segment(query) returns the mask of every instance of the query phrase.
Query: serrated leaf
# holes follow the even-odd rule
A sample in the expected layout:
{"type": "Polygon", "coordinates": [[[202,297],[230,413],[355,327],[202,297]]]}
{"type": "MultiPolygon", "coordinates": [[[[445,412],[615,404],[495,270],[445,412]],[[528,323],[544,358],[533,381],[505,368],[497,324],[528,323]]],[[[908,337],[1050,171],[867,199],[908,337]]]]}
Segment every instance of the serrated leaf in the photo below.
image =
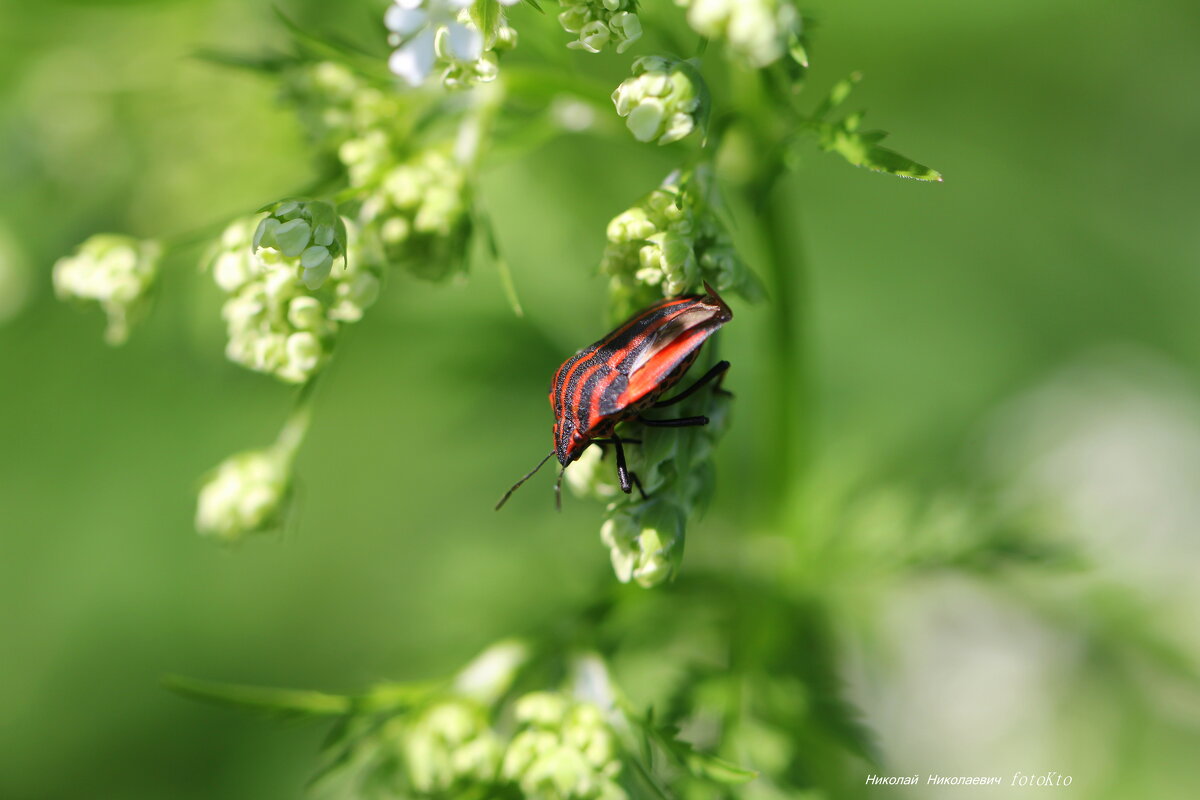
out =
{"type": "Polygon", "coordinates": [[[678,739],[679,727],[672,725],[658,725],[654,723],[652,710],[644,717],[626,711],[626,716],[640,727],[645,735],[694,776],[699,779],[729,785],[743,784],[758,777],[757,772],[743,768],[724,759],[698,750],[691,743],[678,739]]]}
{"type": "Polygon", "coordinates": [[[889,149],[880,146],[874,143],[883,138],[879,133],[861,134],[847,129],[840,125],[830,126],[823,132],[821,145],[823,149],[838,153],[850,163],[870,170],[923,181],[941,182],[943,178],[939,172],[889,149]]]}
{"type": "Polygon", "coordinates": [[[190,698],[232,707],[288,716],[336,716],[350,712],[354,702],[351,697],[312,691],[280,689],[206,681],[179,676],[167,676],[162,679],[163,685],[170,690],[190,698]]]}

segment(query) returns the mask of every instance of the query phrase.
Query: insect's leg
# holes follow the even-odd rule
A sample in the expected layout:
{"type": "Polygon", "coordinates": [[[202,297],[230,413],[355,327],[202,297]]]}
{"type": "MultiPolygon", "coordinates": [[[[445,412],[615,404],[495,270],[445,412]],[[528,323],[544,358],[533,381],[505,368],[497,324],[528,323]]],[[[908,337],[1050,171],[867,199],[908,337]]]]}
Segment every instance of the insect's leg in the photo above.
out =
{"type": "Polygon", "coordinates": [[[721,360],[688,388],[672,398],[654,403],[654,407],[664,407],[672,405],[685,399],[701,388],[715,379],[718,379],[718,385],[714,391],[730,394],[720,387],[720,380],[731,365],[729,361],[721,360]]]}
{"type": "Polygon", "coordinates": [[[648,500],[648,497],[636,473],[630,471],[628,474],[633,484],[638,490],[643,500],[648,500]]]}
{"type": "Polygon", "coordinates": [[[555,499],[556,511],[561,512],[562,507],[561,494],[561,488],[565,472],[566,466],[563,466],[560,472],[555,485],[555,499]]]}
{"type": "Polygon", "coordinates": [[[614,435],[611,440],[615,447],[617,458],[617,471],[621,490],[628,495],[632,490],[630,476],[628,471],[621,439],[614,435]]]}
{"type": "Polygon", "coordinates": [[[710,422],[707,416],[698,416],[664,420],[650,419],[640,416],[636,418],[643,424],[652,427],[678,427],[701,426],[706,425],[710,422]]]}

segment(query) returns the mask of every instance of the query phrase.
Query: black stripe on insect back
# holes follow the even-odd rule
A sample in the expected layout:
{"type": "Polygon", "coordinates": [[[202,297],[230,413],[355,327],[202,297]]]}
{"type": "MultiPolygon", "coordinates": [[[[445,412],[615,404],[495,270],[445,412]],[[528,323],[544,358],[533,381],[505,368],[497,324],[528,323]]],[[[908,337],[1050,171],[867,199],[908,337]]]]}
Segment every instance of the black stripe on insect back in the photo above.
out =
{"type": "Polygon", "coordinates": [[[617,351],[628,346],[631,341],[644,332],[648,327],[671,314],[676,307],[695,298],[674,298],[644,312],[640,318],[635,316],[607,337],[580,352],[560,368],[561,372],[556,384],[556,410],[560,416],[569,410],[582,376],[598,364],[605,362],[617,351]],[[571,377],[563,387],[567,374],[571,377]]]}
{"type": "MultiPolygon", "coordinates": [[[[627,349],[634,340],[661,324],[664,319],[676,313],[679,307],[695,299],[696,298],[675,298],[650,311],[623,330],[619,327],[616,332],[580,353],[574,360],[586,359],[576,367],[563,392],[559,393],[560,415],[566,410],[576,417],[577,429],[586,431],[590,422],[590,410],[592,394],[598,381],[610,373],[611,369],[605,366],[617,353],[627,349]],[[577,391],[581,380],[585,380],[582,395],[577,391]],[[579,393],[579,401],[576,405],[571,402],[579,393]]],[[[639,346],[626,353],[619,364],[628,365],[651,339],[647,336],[639,346]]]]}

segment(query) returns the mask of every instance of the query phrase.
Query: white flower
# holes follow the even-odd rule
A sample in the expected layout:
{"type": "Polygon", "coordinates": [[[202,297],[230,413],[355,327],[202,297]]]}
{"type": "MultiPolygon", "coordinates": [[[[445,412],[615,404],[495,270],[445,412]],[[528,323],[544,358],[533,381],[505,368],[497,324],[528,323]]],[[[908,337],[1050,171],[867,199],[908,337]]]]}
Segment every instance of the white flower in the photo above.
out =
{"type": "MultiPolygon", "coordinates": [[[[472,4],[472,0],[395,0],[385,13],[384,22],[389,32],[389,43],[396,48],[389,59],[389,69],[412,86],[419,86],[426,81],[440,55],[452,61],[476,62],[484,55],[484,35],[461,14],[472,4]]],[[[511,6],[521,0],[497,0],[502,6],[511,6]]]]}

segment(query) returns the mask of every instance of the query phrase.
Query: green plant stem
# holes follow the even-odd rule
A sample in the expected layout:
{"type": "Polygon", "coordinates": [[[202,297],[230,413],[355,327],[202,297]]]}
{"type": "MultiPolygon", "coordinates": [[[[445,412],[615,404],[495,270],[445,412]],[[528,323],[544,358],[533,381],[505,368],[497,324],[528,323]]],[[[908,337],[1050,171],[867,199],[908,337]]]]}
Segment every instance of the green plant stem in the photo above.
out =
{"type": "Polygon", "coordinates": [[[791,488],[802,485],[807,465],[809,445],[808,427],[813,411],[809,395],[809,363],[803,343],[801,320],[806,319],[807,294],[802,255],[796,239],[800,221],[797,215],[784,215],[787,204],[773,198],[779,189],[772,177],[752,193],[751,201],[759,206],[757,215],[766,256],[764,268],[769,297],[769,333],[767,348],[774,382],[768,423],[773,444],[772,467],[766,482],[769,513],[780,514],[788,501],[791,488]]]}
{"type": "Polygon", "coordinates": [[[302,386],[296,398],[293,408],[278,435],[274,447],[289,462],[293,461],[303,443],[311,423],[313,398],[317,381],[314,377],[302,386]]]}

